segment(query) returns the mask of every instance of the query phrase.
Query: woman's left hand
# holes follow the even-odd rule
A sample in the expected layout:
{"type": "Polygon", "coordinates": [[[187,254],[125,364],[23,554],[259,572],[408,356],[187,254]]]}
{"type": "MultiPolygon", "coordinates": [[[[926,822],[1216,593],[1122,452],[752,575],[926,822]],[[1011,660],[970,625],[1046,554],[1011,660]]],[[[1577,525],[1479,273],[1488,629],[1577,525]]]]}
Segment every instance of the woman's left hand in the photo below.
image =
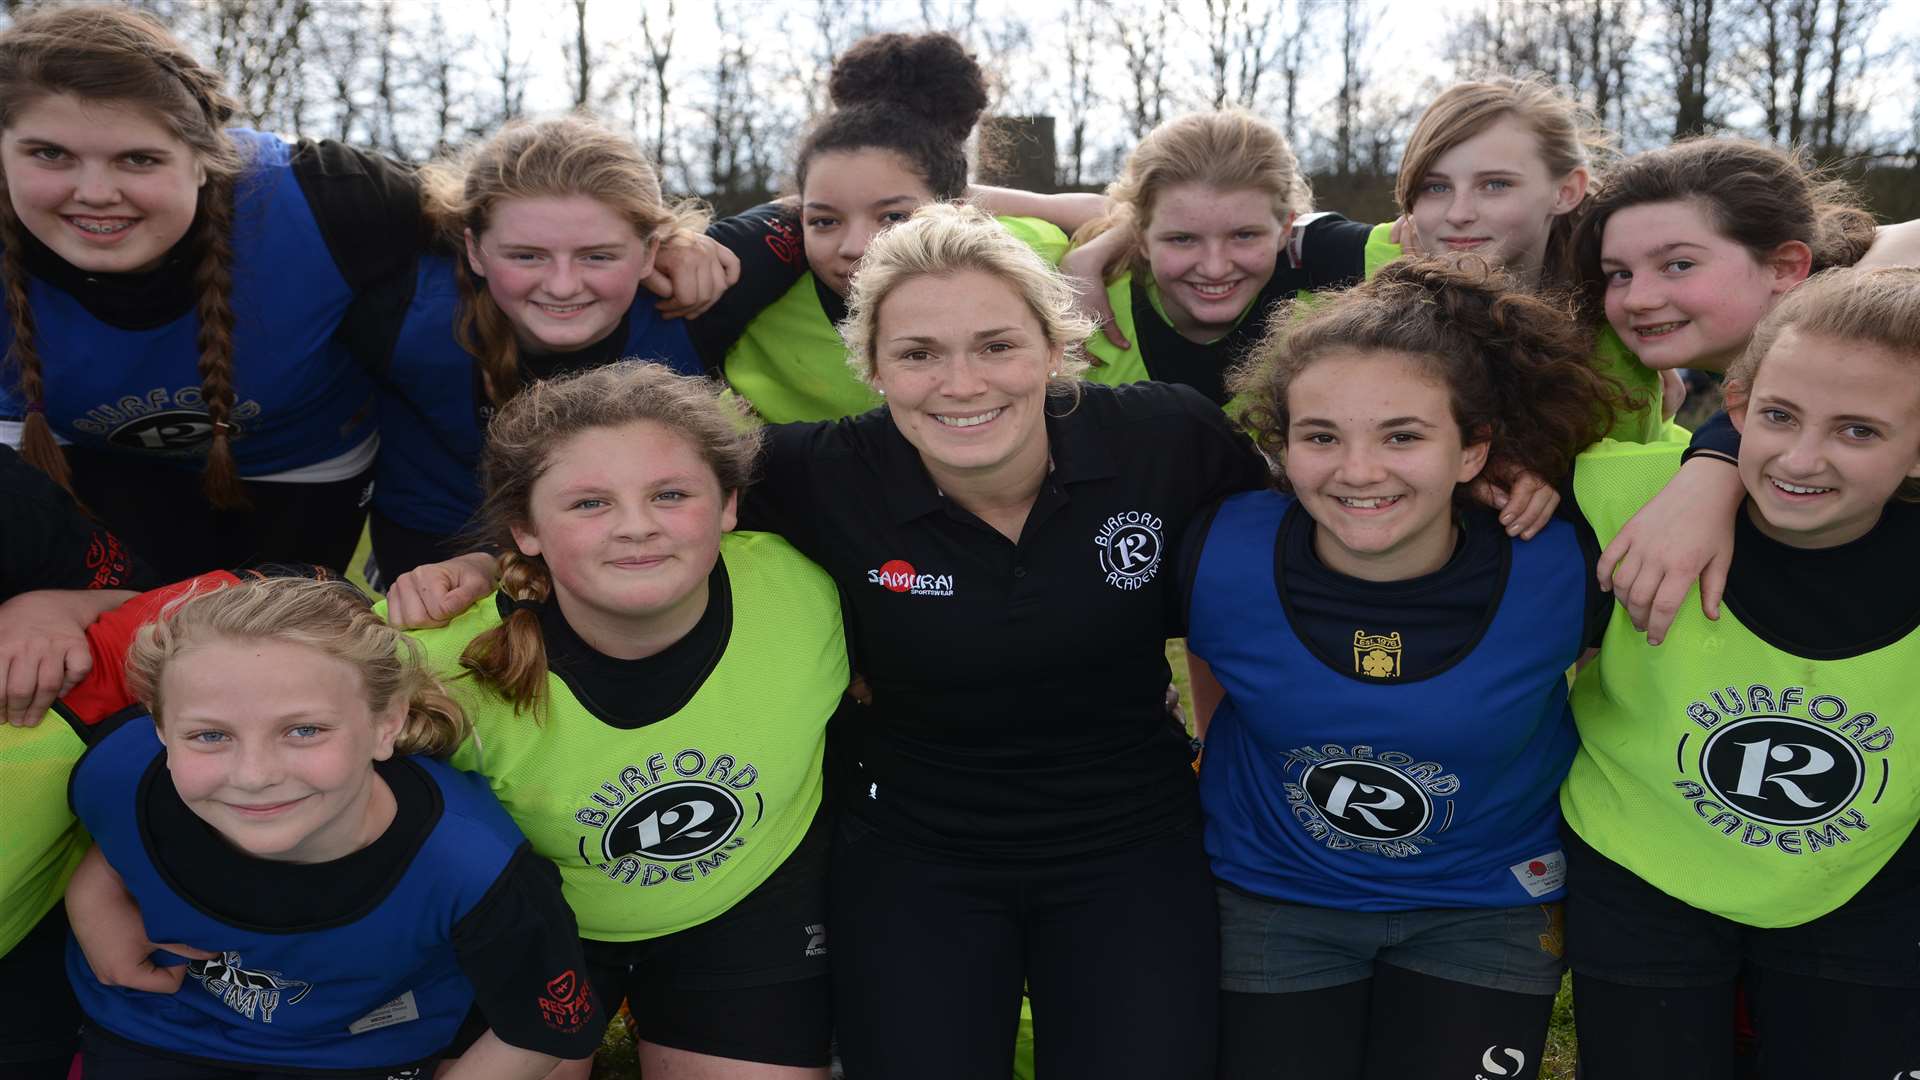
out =
{"type": "Polygon", "coordinates": [[[703,233],[677,229],[664,239],[656,256],[652,272],[641,282],[643,287],[665,298],[657,306],[663,318],[694,318],[705,312],[740,278],[740,263],[733,251],[703,233]]]}

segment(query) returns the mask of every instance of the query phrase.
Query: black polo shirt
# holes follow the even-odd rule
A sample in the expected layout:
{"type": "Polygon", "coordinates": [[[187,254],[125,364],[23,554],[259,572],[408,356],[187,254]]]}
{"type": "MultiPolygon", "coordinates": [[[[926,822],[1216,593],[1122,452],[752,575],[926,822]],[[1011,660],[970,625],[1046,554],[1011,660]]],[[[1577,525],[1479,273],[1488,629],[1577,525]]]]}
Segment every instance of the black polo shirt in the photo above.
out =
{"type": "Polygon", "coordinates": [[[1266,463],[1211,402],[1190,388],[1146,383],[1117,387],[1086,385],[1078,405],[1054,404],[1046,421],[1053,467],[1016,544],[944,497],[884,409],[833,422],[771,428],[764,477],[743,502],[742,527],[777,531],[829,571],[843,590],[857,665],[874,694],[871,707],[854,711],[835,778],[844,809],[893,838],[936,851],[980,858],[1040,859],[1101,852],[1198,824],[1198,805],[1184,737],[1164,711],[1165,639],[1182,635],[1175,551],[1191,519],[1221,495],[1266,484],[1266,463]]]}

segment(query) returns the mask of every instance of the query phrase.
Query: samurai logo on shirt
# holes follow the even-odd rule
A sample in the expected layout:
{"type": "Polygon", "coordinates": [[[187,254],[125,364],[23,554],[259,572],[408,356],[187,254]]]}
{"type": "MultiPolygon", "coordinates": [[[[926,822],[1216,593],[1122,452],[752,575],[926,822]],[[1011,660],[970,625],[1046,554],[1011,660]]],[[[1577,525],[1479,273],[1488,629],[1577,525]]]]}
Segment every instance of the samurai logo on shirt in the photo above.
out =
{"type": "Polygon", "coordinates": [[[188,974],[202,984],[203,988],[248,1020],[258,1019],[264,1023],[271,1023],[275,1012],[283,1005],[296,1005],[312,991],[312,984],[301,980],[290,979],[275,971],[248,969],[242,966],[242,955],[236,951],[225,951],[216,959],[191,961],[188,967],[188,974]]]}
{"type": "Polygon", "coordinates": [[[1689,705],[1686,716],[1698,730],[1686,730],[1675,748],[1675,761],[1682,775],[1673,785],[1705,825],[1750,848],[1774,847],[1790,855],[1810,854],[1851,842],[1851,835],[1872,827],[1866,813],[1881,800],[1889,786],[1891,767],[1883,753],[1895,743],[1895,731],[1870,711],[1859,711],[1835,694],[1812,694],[1803,686],[1770,687],[1758,684],[1717,688],[1689,705]]]}

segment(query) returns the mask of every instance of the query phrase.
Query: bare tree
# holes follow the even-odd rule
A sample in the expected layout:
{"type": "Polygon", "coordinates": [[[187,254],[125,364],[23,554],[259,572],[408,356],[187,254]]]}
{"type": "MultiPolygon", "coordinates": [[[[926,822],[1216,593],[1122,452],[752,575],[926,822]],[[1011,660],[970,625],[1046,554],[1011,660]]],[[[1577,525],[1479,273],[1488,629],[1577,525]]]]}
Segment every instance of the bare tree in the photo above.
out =
{"type": "Polygon", "coordinates": [[[574,16],[574,39],[569,43],[563,44],[563,53],[572,68],[573,108],[578,109],[586,107],[592,100],[593,55],[590,44],[587,26],[588,0],[571,0],[574,16]]]}
{"type": "Polygon", "coordinates": [[[715,203],[725,210],[741,209],[762,197],[771,188],[775,165],[771,141],[773,113],[754,91],[755,57],[747,35],[740,31],[741,13],[732,3],[716,2],[714,12],[722,43],[711,74],[710,97],[699,108],[709,124],[703,157],[706,169],[705,188],[715,203]]]}
{"type": "MultiPolygon", "coordinates": [[[[326,5],[317,12],[307,35],[308,58],[301,68],[324,86],[333,111],[329,132],[333,138],[343,141],[355,139],[362,117],[361,92],[368,49],[371,45],[364,6],[356,1],[326,5]]],[[[302,114],[307,111],[302,79],[295,81],[298,92],[295,113],[302,114]]],[[[295,131],[305,131],[305,114],[295,116],[295,131]]]]}
{"type": "Polygon", "coordinates": [[[1283,105],[1281,111],[1284,132],[1290,143],[1298,143],[1298,92],[1305,60],[1305,46],[1310,37],[1309,30],[1314,0],[1293,0],[1294,18],[1291,32],[1284,34],[1275,56],[1274,67],[1282,82],[1283,105]]]}
{"type": "Polygon", "coordinates": [[[302,46],[303,30],[315,7],[309,0],[212,0],[188,9],[197,24],[187,34],[208,44],[213,66],[225,74],[230,89],[242,104],[242,115],[251,126],[266,128],[281,126],[286,118],[282,112],[283,92],[295,82],[302,46]]]}
{"type": "Polygon", "coordinates": [[[1444,51],[1457,77],[1476,78],[1494,74],[1538,75],[1567,88],[1600,119],[1612,119],[1616,128],[1626,127],[1627,81],[1639,25],[1640,6],[1613,0],[1537,0],[1524,4],[1488,2],[1455,18],[1445,37],[1444,51]]]}
{"type": "Polygon", "coordinates": [[[1284,45],[1270,45],[1284,0],[1203,0],[1204,24],[1200,29],[1204,38],[1211,107],[1218,110],[1231,102],[1251,108],[1256,106],[1261,79],[1284,45]]]}
{"type": "Polygon", "coordinates": [[[1168,103],[1165,79],[1169,5],[1165,0],[1138,0],[1134,4],[1119,0],[1099,0],[1101,9],[1108,17],[1111,42],[1119,48],[1126,74],[1128,92],[1123,102],[1133,139],[1142,138],[1164,119],[1168,103]]]}
{"type": "Polygon", "coordinates": [[[455,36],[445,22],[442,7],[436,4],[431,7],[425,34],[420,40],[423,44],[411,59],[419,67],[420,82],[428,105],[424,113],[432,122],[426,127],[428,156],[440,156],[452,149],[452,136],[457,127],[457,119],[468,99],[460,88],[460,57],[466,54],[473,40],[470,35],[455,36]]]}
{"type": "Polygon", "coordinates": [[[379,14],[375,30],[376,49],[373,61],[373,85],[372,90],[373,116],[367,142],[396,157],[407,156],[400,137],[400,117],[406,109],[401,100],[407,73],[401,70],[403,59],[396,52],[412,35],[402,32],[396,21],[393,4],[378,5],[379,14]]]}
{"type": "Polygon", "coordinates": [[[492,24],[499,29],[498,50],[494,57],[491,75],[498,85],[500,103],[494,127],[523,115],[525,106],[526,78],[524,62],[516,58],[514,49],[512,9],[514,0],[487,0],[492,24]]]}
{"type": "Polygon", "coordinates": [[[667,133],[670,92],[667,73],[671,61],[674,41],[676,0],[666,0],[665,14],[659,23],[657,33],[650,3],[642,3],[640,24],[647,62],[652,75],[655,92],[655,118],[656,126],[653,150],[654,160],[664,172],[670,160],[667,133]]]}
{"type": "Polygon", "coordinates": [[[1719,58],[1715,51],[1718,44],[1716,32],[1721,20],[1716,17],[1716,0],[1660,0],[1667,23],[1666,52],[1672,75],[1672,90],[1676,101],[1671,136],[1676,139],[1708,131],[1716,122],[1710,111],[1710,87],[1719,58]]]}
{"type": "Polygon", "coordinates": [[[1094,76],[1096,39],[1086,0],[1072,0],[1065,29],[1065,84],[1063,88],[1067,137],[1063,162],[1057,179],[1062,183],[1080,186],[1084,184],[1083,171],[1087,147],[1087,128],[1089,115],[1097,100],[1094,76]]]}
{"type": "Polygon", "coordinates": [[[1356,164],[1356,141],[1358,137],[1363,93],[1368,74],[1364,68],[1363,43],[1372,25],[1372,13],[1364,0],[1349,0],[1343,7],[1340,42],[1340,86],[1335,99],[1336,131],[1334,146],[1334,171],[1343,178],[1351,175],[1356,164]]]}
{"type": "Polygon", "coordinates": [[[1772,140],[1797,144],[1805,137],[1808,116],[1803,108],[1809,76],[1819,38],[1818,28],[1823,0],[1745,0],[1736,13],[1738,59],[1733,71],[1747,93],[1761,108],[1765,134],[1772,140]]]}

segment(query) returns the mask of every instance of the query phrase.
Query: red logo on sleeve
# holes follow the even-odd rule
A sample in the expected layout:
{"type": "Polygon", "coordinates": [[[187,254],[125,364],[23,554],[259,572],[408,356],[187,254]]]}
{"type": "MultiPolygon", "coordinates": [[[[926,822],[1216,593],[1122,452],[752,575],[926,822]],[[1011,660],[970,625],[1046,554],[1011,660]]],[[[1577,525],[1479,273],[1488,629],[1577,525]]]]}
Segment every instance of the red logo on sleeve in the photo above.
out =
{"type": "Polygon", "coordinates": [[[593,1017],[595,1011],[591,989],[570,968],[546,983],[546,994],[537,1001],[544,1022],[552,1030],[570,1034],[582,1030],[593,1017]]]}

